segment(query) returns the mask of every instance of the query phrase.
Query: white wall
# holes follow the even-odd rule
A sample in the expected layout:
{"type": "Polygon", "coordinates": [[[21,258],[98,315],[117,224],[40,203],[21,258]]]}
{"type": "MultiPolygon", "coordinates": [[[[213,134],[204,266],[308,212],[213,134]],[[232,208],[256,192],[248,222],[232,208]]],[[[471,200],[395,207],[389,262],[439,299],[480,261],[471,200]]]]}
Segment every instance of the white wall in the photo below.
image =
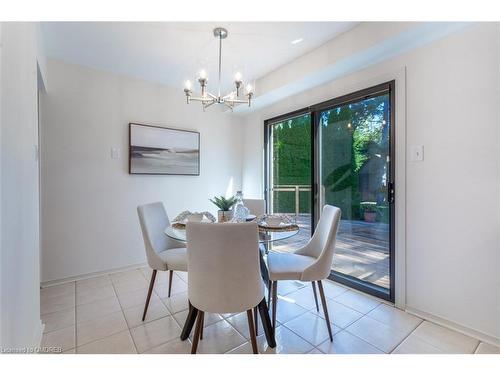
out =
{"type": "MultiPolygon", "coordinates": [[[[262,157],[263,137],[263,120],[381,82],[406,69],[406,80],[398,84],[406,84],[406,125],[403,120],[396,124],[396,129],[406,126],[407,146],[421,144],[425,145],[425,159],[422,163],[405,162],[406,178],[406,304],[408,308],[500,340],[500,213],[498,209],[500,200],[500,160],[498,152],[499,132],[499,30],[497,24],[482,24],[467,29],[367,69],[284,100],[244,118],[243,190],[247,194],[262,195],[262,157]]],[[[400,101],[396,106],[396,112],[405,104],[400,101]]],[[[353,33],[357,39],[350,42],[358,43],[360,35],[353,33]]],[[[349,36],[347,32],[341,40],[345,43],[349,36]]],[[[271,75],[266,77],[268,84],[271,79],[271,75]]]]}
{"type": "Polygon", "coordinates": [[[35,146],[38,142],[37,97],[37,43],[36,26],[32,23],[2,23],[1,72],[0,132],[1,188],[1,310],[1,328],[0,345],[4,348],[18,348],[38,345],[41,337],[41,330],[39,292],[39,244],[38,221],[39,217],[38,174],[38,163],[35,157],[35,146]]]}
{"type": "Polygon", "coordinates": [[[184,210],[208,210],[215,213],[216,209],[208,200],[212,195],[225,195],[228,188],[234,190],[241,186],[241,129],[228,113],[222,113],[215,107],[203,112],[198,103],[186,104],[181,90],[48,59],[47,67],[50,89],[41,97],[42,228],[42,281],[50,281],[139,264],[146,260],[136,210],[137,205],[162,200],[171,218],[184,210]],[[128,122],[134,122],[197,130],[201,133],[201,176],[149,176],[128,174],[128,122]],[[121,148],[121,159],[111,159],[110,147],[121,148]]]}
{"type": "MultiPolygon", "coordinates": [[[[406,307],[430,315],[500,340],[500,233],[500,159],[498,155],[499,130],[500,42],[498,26],[494,23],[472,27],[364,70],[286,99],[262,110],[237,118],[212,110],[204,113],[194,104],[186,106],[179,90],[50,60],[46,66],[50,83],[49,93],[42,97],[42,214],[43,280],[47,281],[136,264],[145,260],[135,208],[141,203],[162,199],[172,217],[183,209],[216,211],[207,200],[211,195],[224,194],[232,178],[234,190],[242,185],[246,196],[262,196],[262,156],[263,120],[284,113],[396,77],[398,87],[406,87],[406,96],[395,105],[400,113],[405,99],[406,121],[398,121],[396,126],[406,130],[406,146],[422,143],[425,147],[425,160],[421,163],[403,162],[403,177],[406,181],[406,307]],[[202,165],[200,177],[161,176],[132,176],[127,174],[127,125],[130,121],[201,130],[202,165]],[[122,159],[110,159],[110,147],[121,147],[122,159]]],[[[357,28],[341,37],[343,45],[371,45],[372,26],[363,33],[357,28]]],[[[333,56],[322,50],[320,55],[299,59],[318,63],[333,56]]],[[[284,78],[280,73],[273,85],[273,74],[266,76],[266,82],[272,89],[284,78]]],[[[293,64],[285,72],[290,77],[295,75],[293,64]]],[[[327,44],[334,54],[337,46],[334,41],[327,44]]],[[[392,34],[383,24],[384,33],[392,34]]],[[[300,62],[296,69],[305,69],[300,62]]]]}

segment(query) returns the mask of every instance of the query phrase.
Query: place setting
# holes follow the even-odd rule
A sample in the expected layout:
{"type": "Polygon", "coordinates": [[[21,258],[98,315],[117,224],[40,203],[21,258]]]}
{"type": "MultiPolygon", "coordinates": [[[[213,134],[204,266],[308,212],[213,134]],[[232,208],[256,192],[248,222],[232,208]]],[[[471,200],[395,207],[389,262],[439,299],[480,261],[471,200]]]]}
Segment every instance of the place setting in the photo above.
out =
{"type": "Polygon", "coordinates": [[[192,212],[187,210],[183,211],[172,220],[171,225],[165,228],[165,234],[169,237],[177,241],[186,242],[186,227],[189,222],[213,224],[256,222],[258,226],[259,236],[259,240],[260,244],[287,239],[299,233],[300,228],[297,224],[296,219],[293,215],[261,214],[257,215],[253,213],[244,205],[242,192],[238,191],[236,195],[227,198],[223,196],[215,197],[209,200],[218,208],[217,220],[214,215],[207,211],[197,212],[192,212]]]}

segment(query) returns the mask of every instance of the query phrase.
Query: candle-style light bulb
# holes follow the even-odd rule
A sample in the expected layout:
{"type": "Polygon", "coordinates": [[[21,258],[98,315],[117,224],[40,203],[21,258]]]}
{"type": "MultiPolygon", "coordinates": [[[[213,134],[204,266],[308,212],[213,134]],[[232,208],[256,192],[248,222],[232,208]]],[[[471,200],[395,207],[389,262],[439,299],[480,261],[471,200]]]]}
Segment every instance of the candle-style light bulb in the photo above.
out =
{"type": "Polygon", "coordinates": [[[191,90],[192,88],[192,84],[190,80],[187,80],[185,83],[185,89],[187,90],[191,90]]]}
{"type": "Polygon", "coordinates": [[[242,82],[242,74],[240,72],[236,72],[235,76],[234,77],[235,82],[239,83],[242,82]]]}
{"type": "Polygon", "coordinates": [[[207,78],[207,74],[205,70],[203,68],[199,73],[199,78],[201,79],[205,79],[207,78]]]}
{"type": "Polygon", "coordinates": [[[247,84],[246,89],[246,93],[249,94],[253,94],[253,88],[251,84],[247,84]]]}

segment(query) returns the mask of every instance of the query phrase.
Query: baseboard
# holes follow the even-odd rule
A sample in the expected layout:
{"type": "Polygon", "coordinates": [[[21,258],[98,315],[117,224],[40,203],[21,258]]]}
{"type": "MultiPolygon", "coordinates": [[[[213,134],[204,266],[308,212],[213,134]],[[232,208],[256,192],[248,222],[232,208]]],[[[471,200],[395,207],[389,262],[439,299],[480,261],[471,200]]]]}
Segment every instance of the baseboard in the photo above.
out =
{"type": "Polygon", "coordinates": [[[62,284],[91,278],[105,275],[115,273],[122,272],[139,268],[143,267],[147,265],[147,263],[140,263],[138,264],[105,270],[84,274],[68,277],[66,278],[40,282],[40,287],[43,288],[62,284]]]}
{"type": "Polygon", "coordinates": [[[33,339],[31,345],[32,348],[37,348],[41,347],[42,340],[45,324],[43,324],[41,320],[38,320],[38,324],[36,325],[34,334],[33,339]]]}
{"type": "Polygon", "coordinates": [[[496,337],[490,335],[462,325],[446,319],[411,307],[407,307],[405,311],[426,320],[464,334],[477,339],[483,342],[500,347],[500,338],[496,337]]]}

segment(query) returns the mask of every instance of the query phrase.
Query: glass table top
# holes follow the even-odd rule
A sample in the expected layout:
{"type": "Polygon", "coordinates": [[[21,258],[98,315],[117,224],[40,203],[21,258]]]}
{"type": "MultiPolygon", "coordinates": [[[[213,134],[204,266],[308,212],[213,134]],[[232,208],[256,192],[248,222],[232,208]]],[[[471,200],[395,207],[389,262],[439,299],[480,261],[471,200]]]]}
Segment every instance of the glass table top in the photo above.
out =
{"type": "MultiPolygon", "coordinates": [[[[299,233],[299,229],[291,231],[283,231],[279,232],[273,231],[267,231],[263,232],[259,231],[259,243],[268,243],[281,240],[287,239],[299,233]]],[[[164,233],[169,237],[175,240],[182,242],[187,242],[185,229],[178,229],[170,226],[165,229],[164,233]]]]}

